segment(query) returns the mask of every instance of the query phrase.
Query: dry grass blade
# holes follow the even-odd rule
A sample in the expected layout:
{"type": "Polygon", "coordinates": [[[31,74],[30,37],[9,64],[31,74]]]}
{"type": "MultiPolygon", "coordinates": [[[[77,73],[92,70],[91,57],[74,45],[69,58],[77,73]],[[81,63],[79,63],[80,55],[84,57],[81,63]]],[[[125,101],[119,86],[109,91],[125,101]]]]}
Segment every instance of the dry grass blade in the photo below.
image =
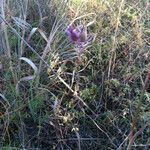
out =
{"type": "Polygon", "coordinates": [[[31,28],[31,25],[24,20],[20,18],[16,17],[12,17],[12,18],[14,22],[19,28],[24,29],[24,28],[27,29],[31,28]]]}
{"type": "MultiPolygon", "coordinates": [[[[6,99],[4,95],[0,93],[0,96],[8,105],[10,107],[9,101],[6,99]]],[[[1,100],[1,102],[2,102],[2,101],[1,100]]]]}
{"type": "Polygon", "coordinates": [[[5,113],[4,114],[1,114],[1,112],[0,112],[0,119],[1,119],[1,117],[6,116],[7,118],[4,123],[5,125],[4,125],[4,129],[3,130],[5,129],[4,135],[6,135],[6,133],[10,142],[10,135],[9,135],[8,126],[9,126],[9,121],[10,121],[10,118],[9,118],[9,111],[8,111],[11,106],[6,98],[5,97],[3,94],[0,94],[0,96],[7,103],[7,105],[4,102],[0,100],[0,103],[3,105],[4,108],[5,108],[5,113]],[[1,115],[3,115],[1,116],[1,115]]]}
{"type": "Polygon", "coordinates": [[[22,78],[21,77],[20,81],[29,81],[34,79],[36,77],[32,76],[27,76],[22,78]]]}
{"type": "Polygon", "coordinates": [[[26,62],[33,68],[35,76],[37,74],[38,70],[36,66],[30,59],[25,57],[22,57],[18,59],[23,60],[26,62]]]}
{"type": "Polygon", "coordinates": [[[5,10],[6,8],[6,1],[5,0],[1,0],[0,3],[1,4],[0,11],[1,14],[0,15],[1,21],[2,19],[1,27],[4,33],[4,39],[6,44],[5,45],[5,53],[8,57],[9,59],[9,63],[10,69],[12,73],[14,82],[15,84],[17,81],[17,77],[13,69],[13,65],[11,53],[11,49],[10,45],[9,40],[8,30],[4,20],[5,20],[6,16],[5,10]]]}
{"type": "Polygon", "coordinates": [[[94,13],[90,13],[77,17],[71,21],[73,22],[69,23],[72,24],[76,21],[82,19],[93,15],[94,16],[93,19],[94,17],[93,21],[89,22],[87,25],[87,27],[91,25],[95,22],[96,16],[96,14],[94,13]]]}
{"type": "Polygon", "coordinates": [[[48,42],[48,40],[44,32],[40,29],[38,29],[39,32],[45,41],[48,42]]]}
{"type": "Polygon", "coordinates": [[[16,85],[16,94],[19,95],[19,86],[20,82],[25,81],[30,81],[35,79],[35,76],[25,76],[27,77],[22,77],[18,82],[16,85]]]}
{"type": "Polygon", "coordinates": [[[28,42],[29,41],[35,32],[38,31],[45,41],[48,42],[48,40],[44,32],[45,31],[43,31],[37,27],[36,29],[36,27],[32,29],[28,38],[28,42]]]}
{"type": "Polygon", "coordinates": [[[38,28],[35,27],[34,29],[33,27],[29,35],[28,40],[29,41],[33,35],[37,30],[38,28]]]}
{"type": "Polygon", "coordinates": [[[29,81],[35,79],[35,78],[37,74],[38,70],[35,64],[29,59],[25,57],[21,57],[20,60],[22,60],[29,64],[33,69],[34,71],[34,75],[30,76],[22,77],[18,82],[16,85],[16,92],[18,96],[19,94],[19,83],[22,81],[29,81]]]}

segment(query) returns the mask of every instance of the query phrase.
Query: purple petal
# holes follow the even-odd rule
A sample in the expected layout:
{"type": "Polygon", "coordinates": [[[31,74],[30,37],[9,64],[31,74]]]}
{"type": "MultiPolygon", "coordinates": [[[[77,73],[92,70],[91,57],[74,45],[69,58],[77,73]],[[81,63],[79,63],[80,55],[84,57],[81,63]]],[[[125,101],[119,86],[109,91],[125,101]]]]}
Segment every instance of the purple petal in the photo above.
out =
{"type": "Polygon", "coordinates": [[[72,25],[71,25],[67,27],[66,31],[67,35],[71,35],[70,34],[74,29],[72,25]]]}
{"type": "Polygon", "coordinates": [[[79,36],[79,33],[75,30],[77,29],[72,28],[74,27],[70,25],[70,26],[67,27],[66,32],[71,42],[76,42],[78,40],[79,36]]]}

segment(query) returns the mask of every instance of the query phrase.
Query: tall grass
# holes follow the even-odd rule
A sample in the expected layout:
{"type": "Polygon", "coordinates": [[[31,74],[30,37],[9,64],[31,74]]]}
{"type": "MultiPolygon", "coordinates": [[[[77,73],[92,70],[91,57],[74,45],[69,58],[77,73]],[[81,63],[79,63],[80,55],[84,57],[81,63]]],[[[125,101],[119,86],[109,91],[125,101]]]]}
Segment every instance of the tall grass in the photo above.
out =
{"type": "Polygon", "coordinates": [[[0,61],[0,149],[4,150],[23,149],[39,149],[43,150],[56,149],[77,149],[81,150],[92,149],[115,149],[119,150],[124,149],[149,149],[150,145],[149,134],[150,118],[149,105],[150,99],[149,72],[148,65],[150,61],[149,42],[149,18],[150,14],[149,9],[150,5],[148,0],[140,0],[136,1],[132,0],[68,0],[0,0],[0,53],[1,51],[0,61]],[[70,25],[80,29],[82,25],[87,31],[87,35],[92,37],[90,41],[80,54],[78,53],[79,49],[76,44],[71,42],[66,33],[66,29],[70,25]]]}

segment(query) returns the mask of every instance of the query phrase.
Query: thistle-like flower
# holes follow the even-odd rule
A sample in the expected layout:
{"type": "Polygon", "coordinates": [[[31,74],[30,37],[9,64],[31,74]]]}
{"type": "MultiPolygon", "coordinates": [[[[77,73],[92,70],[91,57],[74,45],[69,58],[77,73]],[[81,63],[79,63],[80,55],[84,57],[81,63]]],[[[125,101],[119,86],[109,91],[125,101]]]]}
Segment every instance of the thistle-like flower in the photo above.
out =
{"type": "Polygon", "coordinates": [[[75,44],[76,47],[79,48],[78,51],[78,53],[82,53],[85,47],[89,44],[92,39],[92,36],[87,35],[87,27],[86,27],[82,25],[76,27],[72,25],[69,25],[66,30],[66,32],[70,40],[73,44],[75,44]]]}
{"type": "Polygon", "coordinates": [[[76,42],[77,42],[80,36],[80,33],[76,31],[76,29],[71,25],[67,27],[66,32],[71,42],[75,43],[76,42]]]}

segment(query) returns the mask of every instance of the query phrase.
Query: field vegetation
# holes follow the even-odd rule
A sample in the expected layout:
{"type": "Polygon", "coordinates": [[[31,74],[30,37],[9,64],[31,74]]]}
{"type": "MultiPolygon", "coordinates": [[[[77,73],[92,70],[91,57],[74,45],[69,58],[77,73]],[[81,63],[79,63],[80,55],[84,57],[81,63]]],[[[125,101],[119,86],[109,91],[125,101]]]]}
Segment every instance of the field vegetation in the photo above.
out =
{"type": "Polygon", "coordinates": [[[150,4],[149,0],[0,0],[0,150],[127,150],[150,150],[150,4]]]}

